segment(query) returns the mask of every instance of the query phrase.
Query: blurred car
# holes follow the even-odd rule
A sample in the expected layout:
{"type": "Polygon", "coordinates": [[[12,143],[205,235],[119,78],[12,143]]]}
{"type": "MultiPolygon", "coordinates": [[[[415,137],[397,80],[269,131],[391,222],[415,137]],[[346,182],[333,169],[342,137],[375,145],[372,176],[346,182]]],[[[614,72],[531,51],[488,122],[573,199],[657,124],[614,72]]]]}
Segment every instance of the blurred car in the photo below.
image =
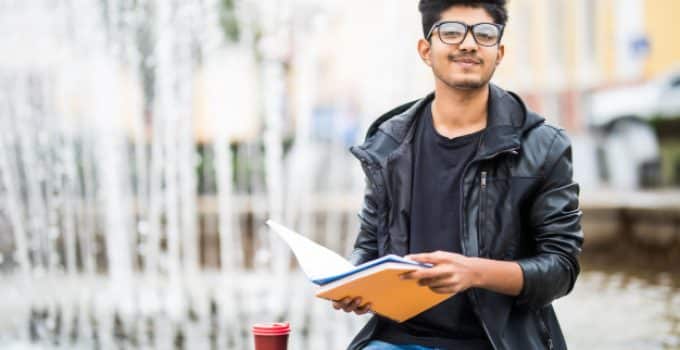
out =
{"type": "Polygon", "coordinates": [[[680,67],[655,79],[644,83],[628,86],[613,88],[595,92],[591,97],[591,123],[596,126],[600,126],[612,123],[622,118],[632,117],[647,120],[654,118],[671,118],[680,116],[680,67]]]}

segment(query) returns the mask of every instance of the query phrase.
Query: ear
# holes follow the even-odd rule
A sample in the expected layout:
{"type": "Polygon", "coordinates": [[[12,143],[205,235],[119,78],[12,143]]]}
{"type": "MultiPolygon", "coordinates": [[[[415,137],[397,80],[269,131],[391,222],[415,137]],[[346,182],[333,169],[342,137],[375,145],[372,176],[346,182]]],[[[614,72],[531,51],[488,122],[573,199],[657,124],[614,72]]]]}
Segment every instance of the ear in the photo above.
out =
{"type": "Polygon", "coordinates": [[[504,57],[504,51],[505,47],[504,44],[500,43],[498,47],[497,53],[496,66],[500,65],[504,57]]]}
{"type": "Polygon", "coordinates": [[[417,49],[420,56],[424,63],[431,67],[432,67],[431,58],[430,59],[431,49],[431,45],[429,41],[423,38],[420,38],[417,44],[417,49]]]}

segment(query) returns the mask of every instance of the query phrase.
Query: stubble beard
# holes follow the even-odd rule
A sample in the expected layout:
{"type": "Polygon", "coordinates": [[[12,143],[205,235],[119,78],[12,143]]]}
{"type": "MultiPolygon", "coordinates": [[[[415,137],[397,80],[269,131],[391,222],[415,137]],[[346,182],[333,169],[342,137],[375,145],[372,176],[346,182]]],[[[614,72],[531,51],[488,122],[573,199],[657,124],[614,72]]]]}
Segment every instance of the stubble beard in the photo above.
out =
{"type": "MultiPolygon", "coordinates": [[[[478,81],[472,80],[454,81],[434,67],[433,70],[435,77],[444,83],[444,84],[453,89],[468,90],[473,90],[480,89],[486,87],[493,76],[497,67],[494,64],[491,71],[487,76],[482,75],[478,81]]],[[[453,58],[448,58],[447,63],[453,62],[453,58]]]]}

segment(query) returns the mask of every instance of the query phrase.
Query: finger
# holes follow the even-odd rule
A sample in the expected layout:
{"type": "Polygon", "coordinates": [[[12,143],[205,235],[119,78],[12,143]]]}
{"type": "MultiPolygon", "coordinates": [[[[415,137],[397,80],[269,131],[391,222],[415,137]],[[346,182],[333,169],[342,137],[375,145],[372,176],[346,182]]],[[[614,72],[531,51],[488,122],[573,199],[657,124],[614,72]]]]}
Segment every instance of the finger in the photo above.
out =
{"type": "Polygon", "coordinates": [[[419,285],[424,286],[440,286],[448,284],[451,284],[450,280],[451,276],[450,275],[446,275],[444,276],[440,276],[428,278],[425,278],[418,280],[419,285]]]}
{"type": "Polygon", "coordinates": [[[356,309],[355,312],[358,315],[362,315],[372,310],[370,309],[371,305],[372,304],[368,303],[356,309]]]}
{"type": "Polygon", "coordinates": [[[346,312],[350,312],[352,311],[351,304],[343,304],[342,306],[342,310],[346,312]]]}
{"type": "Polygon", "coordinates": [[[430,287],[430,289],[434,292],[440,294],[457,294],[458,292],[457,288],[455,288],[448,286],[444,286],[446,287],[434,287],[436,288],[430,287]]]}
{"type": "Polygon", "coordinates": [[[361,303],[361,299],[360,298],[356,298],[354,299],[350,299],[350,300],[343,308],[344,311],[347,312],[351,312],[355,310],[360,304],[361,303]]]}
{"type": "Polygon", "coordinates": [[[440,251],[436,251],[436,252],[408,255],[408,259],[419,262],[424,263],[430,263],[435,264],[440,263],[446,261],[447,253],[440,251]]]}
{"type": "Polygon", "coordinates": [[[452,280],[446,279],[441,279],[437,280],[431,280],[427,285],[428,287],[433,288],[447,288],[445,287],[454,288],[459,288],[459,285],[455,282],[450,281],[452,280]]]}
{"type": "Polygon", "coordinates": [[[349,297],[346,297],[342,299],[338,302],[340,303],[342,307],[346,307],[350,305],[352,303],[353,299],[349,297]]]}
{"type": "Polygon", "coordinates": [[[418,254],[414,254],[408,255],[403,258],[414,261],[421,262],[424,260],[430,259],[430,254],[432,253],[422,253],[418,254]]]}
{"type": "Polygon", "coordinates": [[[417,271],[409,271],[411,272],[407,272],[400,275],[400,279],[407,280],[412,279],[416,279],[413,276],[413,274],[417,271]]]}
{"type": "Polygon", "coordinates": [[[435,278],[439,278],[443,276],[449,275],[450,273],[446,267],[440,266],[441,267],[436,267],[414,271],[409,274],[409,279],[416,279],[435,278]]]}
{"type": "Polygon", "coordinates": [[[347,307],[347,303],[349,299],[350,298],[342,298],[344,299],[337,300],[333,302],[333,307],[338,310],[342,309],[343,310],[347,307]]]}
{"type": "Polygon", "coordinates": [[[435,288],[439,287],[450,286],[455,287],[457,292],[459,292],[466,289],[463,284],[463,280],[460,275],[454,274],[448,276],[448,278],[432,279],[428,285],[435,288]]]}
{"type": "MultiPolygon", "coordinates": [[[[420,279],[429,276],[429,274],[434,273],[431,271],[426,273],[424,272],[425,270],[423,269],[421,270],[416,270],[405,272],[399,275],[401,280],[402,279],[406,280],[415,279],[420,279]]],[[[428,269],[428,271],[430,270],[432,269],[428,269]]]]}

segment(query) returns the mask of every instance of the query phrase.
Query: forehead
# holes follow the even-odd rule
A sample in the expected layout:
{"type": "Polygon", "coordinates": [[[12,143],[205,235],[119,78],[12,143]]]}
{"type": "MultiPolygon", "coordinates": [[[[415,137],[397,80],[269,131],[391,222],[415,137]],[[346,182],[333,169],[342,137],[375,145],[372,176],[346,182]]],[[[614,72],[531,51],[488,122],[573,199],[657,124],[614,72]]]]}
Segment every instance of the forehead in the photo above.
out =
{"type": "Polygon", "coordinates": [[[463,22],[469,24],[474,24],[484,22],[494,23],[493,16],[492,18],[483,7],[473,7],[467,6],[457,5],[449,8],[441,13],[440,21],[458,21],[463,22]]]}

